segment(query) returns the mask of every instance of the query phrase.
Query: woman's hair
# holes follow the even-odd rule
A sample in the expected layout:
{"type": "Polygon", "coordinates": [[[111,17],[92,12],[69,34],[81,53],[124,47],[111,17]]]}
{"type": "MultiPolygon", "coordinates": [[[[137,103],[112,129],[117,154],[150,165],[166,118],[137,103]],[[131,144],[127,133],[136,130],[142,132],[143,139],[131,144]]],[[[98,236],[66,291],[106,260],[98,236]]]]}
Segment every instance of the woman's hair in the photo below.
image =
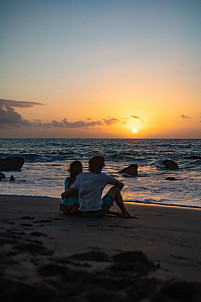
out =
{"type": "Polygon", "coordinates": [[[81,162],[77,160],[78,161],[73,161],[70,165],[68,169],[68,171],[70,174],[70,178],[76,178],[76,176],[82,172],[82,164],[81,162]]]}
{"type": "Polygon", "coordinates": [[[89,160],[89,170],[94,173],[98,174],[102,172],[101,171],[105,164],[105,157],[102,155],[100,154],[99,154],[92,156],[89,160]]]}

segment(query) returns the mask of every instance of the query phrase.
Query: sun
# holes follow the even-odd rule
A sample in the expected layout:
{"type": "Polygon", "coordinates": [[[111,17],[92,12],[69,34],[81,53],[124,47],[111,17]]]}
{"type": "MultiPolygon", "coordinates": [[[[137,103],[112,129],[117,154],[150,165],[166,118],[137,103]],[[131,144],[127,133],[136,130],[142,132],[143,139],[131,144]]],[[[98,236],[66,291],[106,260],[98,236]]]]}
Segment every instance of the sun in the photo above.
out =
{"type": "Polygon", "coordinates": [[[132,131],[133,133],[137,133],[137,129],[135,128],[133,128],[132,131]]]}

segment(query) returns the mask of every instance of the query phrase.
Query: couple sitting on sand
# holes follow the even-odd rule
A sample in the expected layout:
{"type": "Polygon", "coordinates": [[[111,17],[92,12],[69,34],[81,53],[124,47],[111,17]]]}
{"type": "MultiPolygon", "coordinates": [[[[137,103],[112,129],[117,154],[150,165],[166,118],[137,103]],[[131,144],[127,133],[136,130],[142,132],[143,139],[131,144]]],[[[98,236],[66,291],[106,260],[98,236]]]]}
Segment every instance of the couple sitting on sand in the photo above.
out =
{"type": "Polygon", "coordinates": [[[60,207],[61,212],[68,214],[78,214],[78,213],[82,216],[103,216],[107,213],[117,215],[123,217],[133,217],[127,210],[124,205],[122,197],[120,190],[124,187],[123,183],[117,180],[111,176],[105,174],[101,172],[105,164],[105,160],[104,156],[99,154],[92,156],[89,160],[89,172],[82,172],[82,163],[79,161],[75,161],[71,163],[69,171],[71,176],[67,178],[65,182],[65,191],[61,194],[62,200],[60,207]],[[109,210],[115,201],[121,211],[121,213],[109,210]],[[102,193],[106,185],[110,184],[113,185],[106,194],[102,199],[102,193]]]}

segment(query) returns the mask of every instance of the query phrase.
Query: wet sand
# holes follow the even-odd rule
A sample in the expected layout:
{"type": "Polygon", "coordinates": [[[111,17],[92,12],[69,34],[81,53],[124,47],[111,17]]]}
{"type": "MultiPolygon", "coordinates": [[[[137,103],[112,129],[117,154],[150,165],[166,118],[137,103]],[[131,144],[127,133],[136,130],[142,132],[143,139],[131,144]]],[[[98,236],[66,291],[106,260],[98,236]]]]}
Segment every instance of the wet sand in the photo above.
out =
{"type": "Polygon", "coordinates": [[[179,301],[201,301],[201,211],[193,209],[132,204],[125,204],[136,218],[130,219],[108,216],[104,218],[87,218],[63,215],[58,213],[60,199],[0,195],[0,253],[1,257],[0,266],[0,297],[1,301],[74,301],[144,301],[158,301],[162,302],[179,301]]]}

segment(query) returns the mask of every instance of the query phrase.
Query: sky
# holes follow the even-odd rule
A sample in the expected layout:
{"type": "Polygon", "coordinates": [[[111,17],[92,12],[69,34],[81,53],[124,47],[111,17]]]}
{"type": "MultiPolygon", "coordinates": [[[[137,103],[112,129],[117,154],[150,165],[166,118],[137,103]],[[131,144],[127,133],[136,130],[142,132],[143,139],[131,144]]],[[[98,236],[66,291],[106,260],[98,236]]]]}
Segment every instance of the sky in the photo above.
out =
{"type": "Polygon", "coordinates": [[[191,0],[94,0],[0,0],[0,138],[44,137],[55,138],[168,138],[201,138],[201,0],[191,0]]]}

